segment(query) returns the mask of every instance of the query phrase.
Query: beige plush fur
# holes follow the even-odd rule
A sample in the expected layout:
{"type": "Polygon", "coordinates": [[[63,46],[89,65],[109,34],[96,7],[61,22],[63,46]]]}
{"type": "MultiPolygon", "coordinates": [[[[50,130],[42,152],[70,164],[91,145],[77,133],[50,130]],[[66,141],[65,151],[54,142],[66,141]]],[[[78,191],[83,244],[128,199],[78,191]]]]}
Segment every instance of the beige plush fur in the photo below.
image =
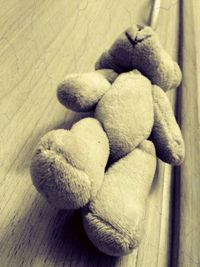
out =
{"type": "Polygon", "coordinates": [[[111,81],[115,80],[116,73],[111,70],[105,70],[101,71],[94,72],[81,74],[72,74],[66,77],[68,78],[62,82],[58,88],[57,93],[58,98],[61,103],[65,106],[75,111],[81,111],[79,112],[89,111],[93,109],[96,104],[110,87],[109,79],[111,81]]]}
{"type": "Polygon", "coordinates": [[[134,26],[133,28],[130,28],[121,35],[114,43],[109,50],[102,54],[102,55],[96,64],[96,69],[112,68],[117,72],[129,71],[133,69],[137,69],[143,73],[147,77],[151,80],[153,84],[157,84],[159,86],[164,90],[175,88],[180,84],[181,78],[181,72],[179,67],[177,63],[173,61],[160,44],[157,36],[155,32],[149,27],[134,26]]]}
{"type": "Polygon", "coordinates": [[[61,209],[73,209],[81,207],[86,204],[89,200],[95,196],[102,183],[109,154],[109,150],[108,139],[99,122],[92,118],[86,118],[75,124],[70,131],[62,129],[52,131],[46,134],[40,141],[35,151],[31,165],[31,173],[34,185],[47,199],[51,204],[61,209]]]}
{"type": "Polygon", "coordinates": [[[84,226],[87,233],[92,242],[102,251],[108,254],[117,256],[129,253],[135,248],[137,247],[143,235],[143,230],[145,219],[145,204],[155,171],[156,165],[156,160],[154,146],[150,141],[143,141],[137,148],[111,166],[106,173],[103,185],[96,196],[83,210],[83,216],[84,226]]]}
{"type": "Polygon", "coordinates": [[[179,165],[183,162],[185,154],[184,142],[182,136],[180,129],[176,121],[169,101],[166,95],[159,87],[154,85],[153,88],[154,110],[154,127],[153,127],[150,139],[152,140],[156,148],[157,156],[164,161],[171,164],[175,165],[179,165]]]}
{"type": "Polygon", "coordinates": [[[31,174],[33,183],[39,192],[52,204],[61,209],[72,209],[83,208],[83,222],[87,235],[98,249],[110,255],[118,256],[130,253],[139,244],[144,232],[145,214],[145,205],[154,175],[156,164],[155,150],[158,157],[168,163],[178,165],[184,160],[184,142],[178,125],[175,119],[172,109],[164,91],[180,84],[181,75],[179,67],[166,53],[160,45],[156,35],[150,27],[142,27],[136,26],[126,31],[114,44],[110,49],[101,56],[97,65],[98,71],[87,73],[69,75],[58,88],[58,99],[66,107],[76,111],[85,111],[94,110],[94,118],[85,118],[76,123],[70,131],[62,129],[48,132],[40,141],[34,153],[31,165],[31,174]]]}
{"type": "Polygon", "coordinates": [[[108,136],[110,147],[110,156],[112,161],[114,161],[129,153],[143,140],[149,137],[153,124],[153,113],[152,90],[152,85],[148,79],[135,70],[130,72],[121,74],[114,82],[111,88],[102,98],[97,105],[95,113],[96,118],[101,122],[108,136]]]}

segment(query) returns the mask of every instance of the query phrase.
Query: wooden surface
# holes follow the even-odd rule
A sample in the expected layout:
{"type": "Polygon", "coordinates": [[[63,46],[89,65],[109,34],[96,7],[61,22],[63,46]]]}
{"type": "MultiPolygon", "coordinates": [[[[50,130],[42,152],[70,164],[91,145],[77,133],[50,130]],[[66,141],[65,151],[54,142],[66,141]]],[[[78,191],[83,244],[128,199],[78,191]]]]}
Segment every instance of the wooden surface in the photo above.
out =
{"type": "Polygon", "coordinates": [[[181,24],[180,30],[181,36],[180,57],[180,61],[183,71],[183,78],[182,87],[179,93],[178,99],[179,101],[179,116],[186,147],[186,158],[180,169],[175,170],[176,177],[174,201],[175,206],[174,219],[175,224],[173,232],[175,240],[173,248],[174,253],[173,260],[174,266],[189,267],[189,266],[200,267],[200,180],[200,110],[200,33],[200,1],[191,0],[193,1],[183,1],[181,8],[181,24]]]}
{"type": "Polygon", "coordinates": [[[184,23],[183,47],[181,44],[182,62],[184,73],[183,88],[178,90],[177,99],[174,91],[167,94],[174,105],[181,99],[182,124],[187,150],[185,163],[180,170],[176,168],[175,175],[175,183],[169,166],[160,162],[148,201],[147,220],[144,239],[139,249],[130,255],[122,258],[115,258],[104,255],[95,249],[88,240],[84,233],[79,212],[58,211],[48,205],[44,199],[38,194],[32,185],[29,172],[29,166],[32,152],[40,137],[50,130],[57,128],[69,128],[81,115],[67,110],[59,104],[56,98],[56,86],[64,77],[67,73],[92,71],[96,59],[107,46],[125,29],[133,23],[149,24],[152,1],[144,0],[138,1],[134,0],[116,1],[104,0],[99,1],[89,0],[62,0],[56,1],[34,0],[0,0],[1,5],[0,16],[0,152],[0,267],[39,266],[73,266],[88,267],[93,266],[150,267],[179,266],[199,266],[200,231],[199,227],[200,219],[198,204],[200,199],[199,158],[199,108],[199,82],[198,77],[199,61],[196,57],[198,53],[199,27],[193,27],[197,22],[199,5],[198,1],[184,2],[183,10],[185,20],[179,16],[179,1],[163,0],[159,15],[156,29],[164,46],[175,59],[177,54],[179,31],[179,17],[184,23]],[[181,175],[181,193],[179,189],[179,179],[181,175]],[[176,226],[174,221],[180,228],[180,236],[176,226]]]}

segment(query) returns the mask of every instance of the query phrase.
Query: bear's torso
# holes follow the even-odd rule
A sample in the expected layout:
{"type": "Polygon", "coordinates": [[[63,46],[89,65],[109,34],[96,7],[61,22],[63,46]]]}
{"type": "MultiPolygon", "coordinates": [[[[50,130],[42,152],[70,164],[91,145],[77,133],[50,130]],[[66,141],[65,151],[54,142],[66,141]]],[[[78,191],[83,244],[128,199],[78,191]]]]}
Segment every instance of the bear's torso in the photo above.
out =
{"type": "Polygon", "coordinates": [[[148,138],[152,130],[154,117],[152,93],[152,86],[151,82],[138,71],[136,70],[119,75],[112,85],[110,90],[106,93],[98,103],[95,112],[95,116],[102,124],[106,133],[107,133],[110,145],[110,157],[112,161],[114,161],[129,153],[144,140],[148,138]]]}

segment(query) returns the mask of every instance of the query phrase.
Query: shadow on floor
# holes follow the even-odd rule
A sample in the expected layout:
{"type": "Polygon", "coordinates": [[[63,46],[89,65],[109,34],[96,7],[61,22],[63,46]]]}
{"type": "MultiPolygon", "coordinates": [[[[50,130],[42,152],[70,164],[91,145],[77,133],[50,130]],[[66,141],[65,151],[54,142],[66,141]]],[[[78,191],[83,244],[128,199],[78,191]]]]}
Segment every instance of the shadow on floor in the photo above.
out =
{"type": "Polygon", "coordinates": [[[28,266],[57,266],[71,266],[88,267],[92,266],[99,267],[103,267],[105,266],[116,267],[119,260],[121,259],[105,255],[96,249],[87,237],[83,229],[80,210],[76,211],[58,211],[48,205],[38,193],[33,201],[31,207],[27,208],[27,213],[21,217],[16,215],[10,223],[3,236],[0,241],[0,252],[3,258],[10,259],[10,265],[8,264],[5,266],[13,266],[13,260],[15,265],[23,267],[28,266]],[[8,244],[5,246],[2,244],[8,244]]]}

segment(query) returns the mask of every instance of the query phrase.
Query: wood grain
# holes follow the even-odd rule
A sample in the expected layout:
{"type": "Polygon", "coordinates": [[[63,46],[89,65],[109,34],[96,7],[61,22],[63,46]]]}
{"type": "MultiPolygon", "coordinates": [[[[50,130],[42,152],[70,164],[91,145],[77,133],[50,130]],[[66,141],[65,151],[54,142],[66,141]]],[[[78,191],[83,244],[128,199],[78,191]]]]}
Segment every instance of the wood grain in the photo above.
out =
{"type": "Polygon", "coordinates": [[[176,241],[173,248],[174,253],[173,262],[173,266],[189,267],[190,266],[200,266],[200,211],[199,207],[200,199],[200,166],[199,161],[200,157],[200,109],[200,77],[199,73],[200,69],[200,54],[199,50],[200,42],[200,16],[199,18],[200,5],[200,1],[183,1],[180,11],[181,11],[180,44],[181,63],[183,71],[183,78],[182,87],[179,92],[179,116],[186,147],[186,155],[185,160],[180,169],[175,170],[176,176],[174,204],[175,204],[174,221],[175,223],[173,233],[176,241]]]}
{"type": "MultiPolygon", "coordinates": [[[[84,72],[92,70],[96,59],[107,46],[125,29],[134,23],[148,24],[149,20],[152,2],[145,0],[139,1],[133,0],[117,1],[69,0],[49,1],[10,0],[1,2],[0,20],[0,143],[0,266],[16,267],[21,266],[33,266],[37,267],[50,266],[89,266],[157,267],[168,266],[170,257],[171,216],[170,212],[172,183],[171,168],[167,165],[159,162],[156,175],[148,201],[147,219],[145,237],[139,249],[130,255],[122,258],[115,258],[104,255],[95,249],[88,240],[83,230],[79,212],[58,211],[48,205],[36,191],[32,185],[29,172],[29,166],[32,152],[40,137],[50,130],[57,128],[68,128],[81,116],[63,108],[56,99],[56,87],[66,74],[73,72],[84,72]]],[[[177,56],[179,8],[178,2],[171,0],[163,0],[160,10],[156,29],[164,46],[173,57],[177,56]]],[[[175,92],[167,94],[175,105],[175,92]]],[[[190,171],[191,160],[188,165],[184,165],[186,175],[190,171]]],[[[195,252],[198,247],[196,241],[190,249],[195,252]]],[[[183,125],[185,133],[188,126],[188,122],[183,125]]],[[[197,194],[197,190],[193,185],[192,190],[197,194]]],[[[193,133],[192,142],[197,139],[193,133]]],[[[192,146],[192,154],[197,149],[192,146]]],[[[187,222],[183,220],[183,229],[187,222]]],[[[196,235],[194,230],[190,235],[196,235]]],[[[193,218],[197,215],[194,210],[193,218]]]]}

